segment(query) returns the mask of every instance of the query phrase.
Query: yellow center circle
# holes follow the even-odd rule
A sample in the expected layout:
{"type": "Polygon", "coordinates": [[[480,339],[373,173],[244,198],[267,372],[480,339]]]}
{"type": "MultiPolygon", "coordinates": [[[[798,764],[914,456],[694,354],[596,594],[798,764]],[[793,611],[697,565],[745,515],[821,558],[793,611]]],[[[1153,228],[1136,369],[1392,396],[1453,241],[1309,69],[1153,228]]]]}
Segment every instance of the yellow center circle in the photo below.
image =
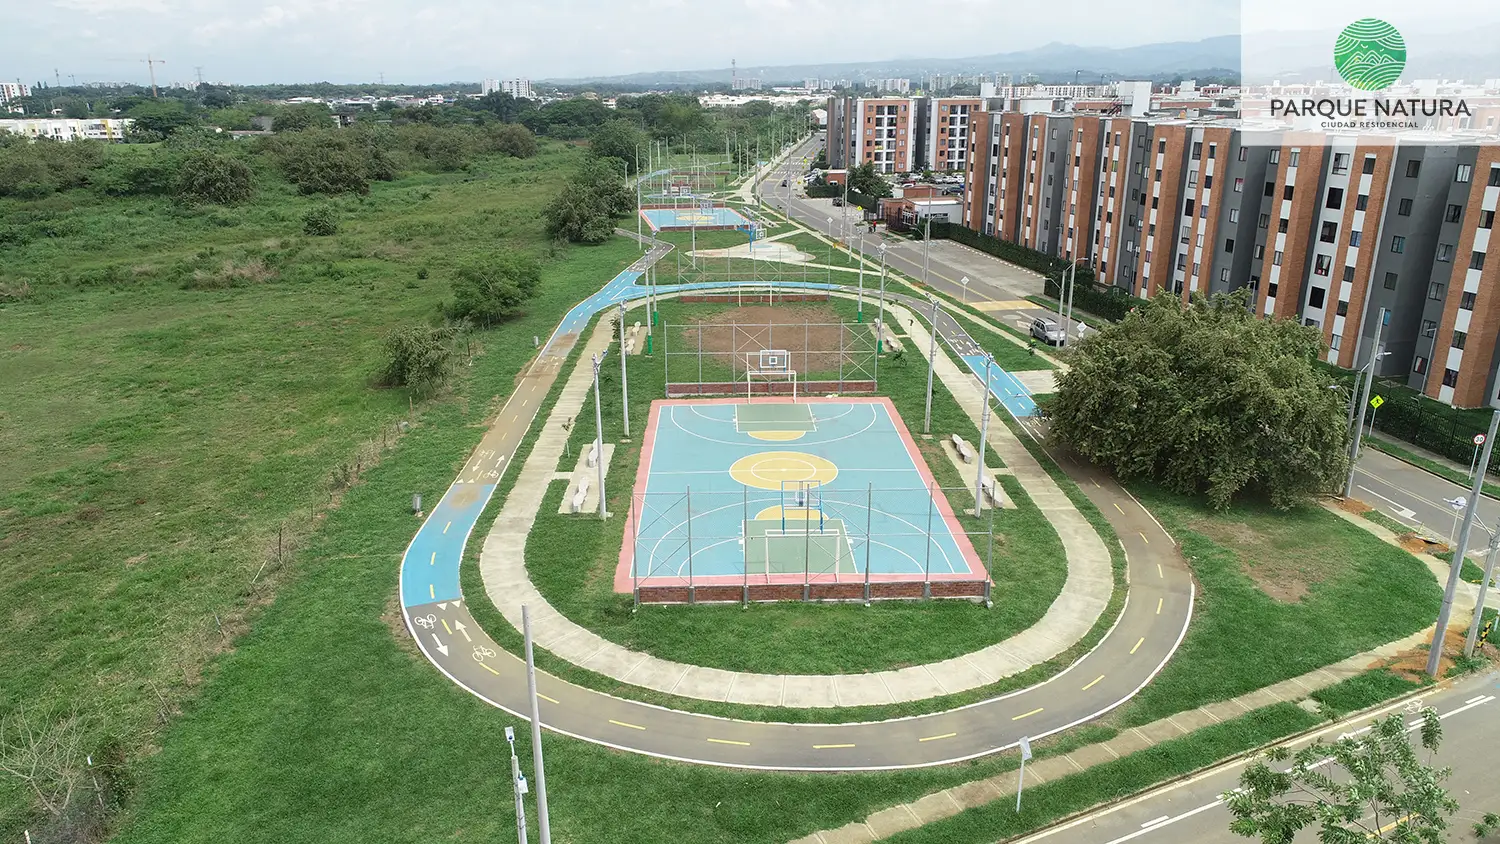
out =
{"type": "Polygon", "coordinates": [[[730,468],[731,477],[741,484],[755,488],[780,491],[784,482],[815,481],[825,485],[831,483],[838,474],[837,466],[826,459],[807,453],[783,451],[771,451],[748,455],[736,461],[730,468]]]}

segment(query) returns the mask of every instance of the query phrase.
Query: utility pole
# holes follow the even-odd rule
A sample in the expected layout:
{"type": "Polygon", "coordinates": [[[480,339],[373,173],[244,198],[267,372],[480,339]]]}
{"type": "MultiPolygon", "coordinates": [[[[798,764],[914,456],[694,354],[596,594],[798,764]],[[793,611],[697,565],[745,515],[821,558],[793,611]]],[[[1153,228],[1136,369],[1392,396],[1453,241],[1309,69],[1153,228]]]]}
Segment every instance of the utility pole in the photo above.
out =
{"type": "Polygon", "coordinates": [[[602,362],[607,354],[607,350],[593,356],[593,370],[596,413],[596,461],[598,472],[598,511],[601,521],[607,517],[604,484],[605,477],[602,429],[602,413],[600,400],[599,375],[602,362]]]}
{"type": "Polygon", "coordinates": [[[931,338],[929,354],[929,366],[923,431],[924,435],[930,434],[932,392],[938,329],[937,321],[939,306],[939,301],[936,296],[930,296],[932,308],[931,319],[931,338]]]}
{"type": "Polygon", "coordinates": [[[195,71],[196,75],[197,83],[200,87],[204,84],[202,72],[203,68],[202,66],[195,66],[195,71]]]}
{"type": "MultiPolygon", "coordinates": [[[[626,365],[627,356],[625,350],[626,322],[627,308],[623,301],[619,307],[621,376],[622,384],[622,404],[624,437],[628,439],[630,435],[630,427],[626,365]]],[[[603,491],[601,486],[601,496],[603,491]]]]}
{"type": "MultiPolygon", "coordinates": [[[[539,841],[543,844],[550,844],[550,824],[545,779],[539,715],[539,705],[528,608],[522,605],[528,692],[530,701],[531,727],[533,746],[534,774],[536,782],[539,832],[539,841]]],[[[603,502],[603,490],[601,486],[600,498],[603,502]]],[[[602,455],[599,464],[603,465],[602,455]]]]}
{"type": "Polygon", "coordinates": [[[985,453],[990,412],[990,384],[991,366],[994,360],[993,354],[987,352],[983,390],[983,405],[980,438],[978,446],[978,463],[975,486],[976,501],[975,506],[975,517],[979,517],[983,508],[982,500],[983,486],[983,480],[985,476],[985,453]]]}
{"type": "Polygon", "coordinates": [[[165,60],[154,60],[148,52],[148,57],[145,61],[148,65],[152,90],[152,94],[153,98],[159,98],[156,80],[154,72],[155,65],[160,64],[165,64],[165,60]]]}
{"type": "Polygon", "coordinates": [[[930,286],[928,267],[929,267],[931,210],[929,205],[929,213],[925,220],[923,262],[923,282],[924,286],[930,286]]]}
{"type": "MultiPolygon", "coordinates": [[[[1494,575],[1495,559],[1500,553],[1500,525],[1496,525],[1496,530],[1492,533],[1488,549],[1483,579],[1479,587],[1473,618],[1465,640],[1464,653],[1465,657],[1472,657],[1480,630],[1485,607],[1488,588],[1494,575]]],[[[1455,568],[1461,567],[1461,563],[1455,563],[1455,568]]]]}
{"type": "Polygon", "coordinates": [[[505,735],[510,751],[512,779],[517,825],[518,844],[527,844],[527,835],[524,802],[523,797],[529,790],[524,775],[520,770],[519,762],[515,749],[515,735],[513,727],[505,726],[505,735]]]}
{"type": "MultiPolygon", "coordinates": [[[[1468,541],[1482,494],[1482,489],[1485,473],[1482,468],[1475,473],[1462,524],[1453,551],[1449,574],[1430,649],[1426,670],[1429,676],[1436,678],[1442,654],[1444,638],[1450,618],[1453,601],[1468,546],[1468,541]]],[[[1490,458],[1494,439],[1500,427],[1500,407],[1493,411],[1488,436],[1484,444],[1480,461],[1480,467],[1487,467],[1490,458]]]]}
{"type": "Polygon", "coordinates": [[[1366,409],[1376,368],[1383,353],[1381,346],[1381,339],[1388,312],[1383,306],[1380,310],[1374,347],[1374,355],[1368,364],[1369,370],[1366,376],[1363,391],[1359,399],[1357,422],[1354,428],[1350,454],[1350,465],[1343,497],[1352,497],[1357,463],[1360,449],[1360,439],[1362,435],[1366,409]]]}

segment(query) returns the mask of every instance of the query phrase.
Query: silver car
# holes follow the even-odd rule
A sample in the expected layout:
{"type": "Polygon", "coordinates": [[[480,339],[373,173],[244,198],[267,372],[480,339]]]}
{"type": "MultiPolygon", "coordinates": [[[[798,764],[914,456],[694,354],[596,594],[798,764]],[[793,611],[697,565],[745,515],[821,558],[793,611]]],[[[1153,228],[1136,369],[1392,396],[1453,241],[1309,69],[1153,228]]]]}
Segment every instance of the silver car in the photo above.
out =
{"type": "Polygon", "coordinates": [[[1050,345],[1060,345],[1066,341],[1066,334],[1055,320],[1044,318],[1036,318],[1031,322],[1030,331],[1031,336],[1050,345]]]}

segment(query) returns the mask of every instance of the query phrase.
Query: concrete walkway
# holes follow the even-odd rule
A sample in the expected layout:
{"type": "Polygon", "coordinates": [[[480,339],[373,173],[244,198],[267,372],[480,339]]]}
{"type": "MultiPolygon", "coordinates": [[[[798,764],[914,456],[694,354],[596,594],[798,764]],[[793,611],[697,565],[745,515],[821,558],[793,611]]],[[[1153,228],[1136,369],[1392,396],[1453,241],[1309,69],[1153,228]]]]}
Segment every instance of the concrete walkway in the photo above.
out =
{"type": "MultiPolygon", "coordinates": [[[[1063,590],[1037,625],[1006,640],[970,654],[935,663],[898,670],[846,675],[774,675],[739,673],[672,662],[623,648],[572,622],[550,606],[530,581],[524,565],[525,543],[565,447],[561,421],[579,414],[591,385],[591,369],[577,365],[567,381],[482,548],[479,564],[489,599],[518,630],[521,625],[520,606],[530,605],[535,643],[572,663],[620,681],[684,697],[758,705],[815,708],[882,705],[921,700],[982,687],[1052,658],[1072,647],[1091,629],[1109,601],[1113,586],[1108,550],[1083,516],[1003,424],[990,425],[990,444],[1057,530],[1065,549],[1069,570],[1063,590]]],[[[937,374],[977,424],[982,398],[980,384],[966,375],[940,349],[937,374]]],[[[584,357],[607,348],[611,338],[608,321],[600,321],[584,347],[584,357]]],[[[888,309],[903,325],[912,323],[910,312],[897,306],[888,309]]],[[[925,346],[929,336],[924,326],[915,323],[912,338],[925,346]]]]}
{"type": "MultiPolygon", "coordinates": [[[[1227,700],[1178,713],[1142,726],[1125,729],[1108,741],[1079,748],[1070,753],[1038,759],[1026,765],[1026,786],[1031,787],[1071,775],[1182,736],[1199,729],[1239,717],[1250,711],[1278,703],[1302,701],[1314,692],[1360,674],[1387,659],[1430,641],[1430,629],[1309,673],[1227,700]]],[[[935,792],[916,800],[873,813],[863,820],[796,839],[792,844],[868,844],[997,800],[1015,800],[1018,772],[1012,771],[935,792]]]]}

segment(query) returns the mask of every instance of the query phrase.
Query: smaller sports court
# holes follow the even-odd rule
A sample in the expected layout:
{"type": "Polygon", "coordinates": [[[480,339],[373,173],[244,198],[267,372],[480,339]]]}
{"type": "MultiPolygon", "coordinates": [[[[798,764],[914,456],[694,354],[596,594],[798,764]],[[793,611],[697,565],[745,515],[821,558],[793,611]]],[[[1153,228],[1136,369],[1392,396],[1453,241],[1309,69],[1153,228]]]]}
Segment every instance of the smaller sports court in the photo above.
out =
{"type": "Polygon", "coordinates": [[[639,212],[646,224],[654,231],[683,231],[695,228],[705,230],[748,229],[752,222],[735,209],[705,202],[674,207],[644,207],[639,212]]]}

